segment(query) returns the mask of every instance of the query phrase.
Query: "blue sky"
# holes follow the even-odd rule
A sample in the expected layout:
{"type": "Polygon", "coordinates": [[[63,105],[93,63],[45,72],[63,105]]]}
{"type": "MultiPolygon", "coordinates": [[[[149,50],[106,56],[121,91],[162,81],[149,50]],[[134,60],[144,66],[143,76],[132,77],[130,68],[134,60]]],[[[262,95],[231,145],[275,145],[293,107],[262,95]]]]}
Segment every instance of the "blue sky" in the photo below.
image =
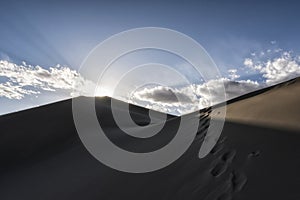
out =
{"type": "MultiPolygon", "coordinates": [[[[132,28],[152,26],[170,28],[184,33],[198,41],[208,52],[221,70],[224,75],[228,74],[228,70],[236,69],[240,72],[240,79],[256,75],[256,73],[247,74],[245,70],[240,70],[245,66],[243,62],[255,52],[255,60],[261,59],[256,55],[269,50],[274,51],[280,49],[284,52],[292,52],[292,56],[297,57],[300,52],[300,42],[299,38],[300,26],[299,2],[290,0],[282,1],[263,1],[255,0],[251,1],[215,0],[181,1],[114,1],[35,1],[30,0],[26,1],[9,1],[1,3],[0,14],[0,60],[5,60],[18,65],[23,61],[32,66],[39,65],[46,69],[57,65],[66,66],[73,70],[78,70],[81,63],[90,51],[99,43],[112,35],[132,28]]],[[[23,100],[10,99],[0,96],[0,103],[6,108],[1,108],[0,113],[5,113],[58,100],[68,96],[63,90],[59,92],[44,91],[36,95],[24,95],[23,100]]],[[[260,58],[265,60],[281,55],[273,54],[267,57],[260,58]]],[[[8,77],[2,76],[0,81],[5,82],[8,77]]]]}

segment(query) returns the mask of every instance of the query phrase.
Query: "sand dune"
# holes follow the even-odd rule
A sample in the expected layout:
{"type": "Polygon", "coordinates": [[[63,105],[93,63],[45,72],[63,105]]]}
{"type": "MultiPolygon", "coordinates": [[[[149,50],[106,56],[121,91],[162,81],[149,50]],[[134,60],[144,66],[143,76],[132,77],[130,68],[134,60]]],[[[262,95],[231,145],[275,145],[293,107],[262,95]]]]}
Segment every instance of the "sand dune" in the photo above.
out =
{"type": "MultiPolygon", "coordinates": [[[[231,101],[228,107],[228,114],[222,134],[217,144],[207,157],[200,160],[197,156],[208,126],[210,122],[209,110],[202,110],[200,116],[201,121],[197,136],[188,151],[177,161],[165,168],[154,172],[142,174],[133,174],[116,171],[102,164],[89,154],[81,142],[77,134],[72,117],[72,101],[68,100],[0,117],[0,155],[1,161],[0,170],[0,200],[6,200],[10,199],[23,200],[83,199],[94,200],[105,199],[109,200],[132,199],[162,199],[181,200],[185,199],[222,200],[236,199],[247,200],[274,199],[295,200],[300,199],[299,184],[300,170],[300,136],[296,122],[300,120],[297,101],[299,80],[292,84],[284,84],[245,96],[231,101]]],[[[154,137],[144,140],[130,137],[122,134],[114,122],[110,108],[110,98],[99,98],[95,101],[98,117],[105,116],[101,123],[108,133],[107,136],[116,144],[125,149],[136,152],[145,152],[160,148],[172,139],[177,128],[180,118],[168,115],[168,121],[162,132],[154,137]]],[[[148,110],[143,108],[131,105],[131,115],[138,124],[145,125],[149,123],[148,110]]],[[[191,113],[190,117],[199,117],[198,113],[191,113]]]]}
{"type": "Polygon", "coordinates": [[[259,95],[241,100],[237,102],[227,105],[227,114],[226,118],[229,120],[248,124],[261,125],[270,127],[274,127],[284,129],[289,129],[296,130],[300,131],[300,122],[299,124],[300,116],[300,78],[289,81],[271,88],[267,91],[259,95]]]}

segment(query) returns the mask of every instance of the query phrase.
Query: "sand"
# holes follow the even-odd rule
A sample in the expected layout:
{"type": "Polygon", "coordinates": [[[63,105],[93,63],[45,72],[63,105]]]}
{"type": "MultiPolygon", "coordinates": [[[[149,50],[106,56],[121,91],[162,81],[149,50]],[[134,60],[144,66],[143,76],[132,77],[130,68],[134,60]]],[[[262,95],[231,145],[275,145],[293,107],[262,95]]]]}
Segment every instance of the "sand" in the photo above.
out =
{"type": "Polygon", "coordinates": [[[227,106],[227,116],[226,116],[228,120],[247,124],[259,125],[282,129],[287,129],[291,130],[300,131],[300,122],[299,124],[300,116],[300,79],[298,78],[270,88],[269,90],[259,95],[249,98],[244,99],[234,103],[227,106]]]}
{"type": "MultiPolygon", "coordinates": [[[[0,155],[1,161],[0,170],[0,200],[39,200],[68,199],[73,200],[80,199],[95,200],[103,199],[107,200],[134,199],[162,199],[181,200],[185,199],[222,200],[236,199],[247,200],[273,199],[296,200],[300,199],[300,149],[300,136],[297,123],[300,119],[296,111],[299,107],[296,99],[300,97],[298,80],[295,84],[280,85],[230,102],[228,109],[228,114],[222,134],[217,144],[208,156],[202,159],[197,156],[205,135],[207,126],[210,121],[208,116],[201,111],[201,125],[198,133],[192,145],[182,157],[167,167],[154,172],[142,174],[133,174],[116,171],[100,163],[83,146],[77,134],[72,117],[72,101],[68,100],[28,110],[6,115],[0,117],[0,155]],[[286,94],[295,97],[286,99],[286,94]],[[278,105],[279,109],[271,108],[278,105]],[[277,126],[279,120],[281,125],[277,126]]],[[[180,119],[173,116],[168,116],[168,121],[163,133],[143,141],[139,139],[134,139],[121,134],[112,119],[110,108],[110,98],[98,98],[96,102],[97,114],[106,118],[101,122],[107,129],[109,138],[122,148],[137,152],[144,152],[159,148],[173,138],[180,119]]],[[[148,110],[141,107],[131,106],[131,112],[134,119],[141,125],[149,124],[148,110]]],[[[191,117],[199,117],[198,113],[192,113],[191,117]]]]}

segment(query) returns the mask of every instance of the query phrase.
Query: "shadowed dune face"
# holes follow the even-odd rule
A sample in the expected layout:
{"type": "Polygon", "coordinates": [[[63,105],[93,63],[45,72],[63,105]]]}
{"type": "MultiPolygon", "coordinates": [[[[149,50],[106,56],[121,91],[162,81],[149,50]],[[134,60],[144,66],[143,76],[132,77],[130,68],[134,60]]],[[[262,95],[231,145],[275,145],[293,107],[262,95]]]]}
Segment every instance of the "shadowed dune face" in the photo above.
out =
{"type": "Polygon", "coordinates": [[[263,93],[259,95],[244,99],[241,100],[228,105],[227,106],[227,110],[226,119],[232,121],[248,124],[258,125],[276,128],[300,131],[300,122],[299,124],[300,116],[300,78],[298,78],[278,85],[263,93]]]}
{"type": "MultiPolygon", "coordinates": [[[[300,167],[299,154],[300,138],[299,131],[295,130],[272,128],[270,124],[258,123],[254,122],[247,124],[231,120],[230,116],[237,112],[239,107],[241,113],[251,113],[247,106],[241,106],[240,104],[256,98],[263,102],[265,97],[278,91],[290,89],[293,84],[276,88],[249,98],[234,102],[229,105],[230,109],[221,137],[211,152],[203,160],[197,157],[210,120],[210,109],[203,110],[193,117],[199,117],[200,123],[196,137],[190,148],[175,162],[163,169],[149,173],[135,174],[120,172],[103,165],[90,155],[81,142],[77,134],[73,121],[71,100],[61,102],[41,107],[0,117],[0,178],[0,199],[45,200],[79,200],[86,199],[91,200],[108,199],[112,200],[127,199],[140,199],[151,200],[155,199],[178,200],[186,199],[191,200],[225,200],[232,199],[251,200],[278,199],[293,200],[300,199],[299,187],[300,167]]],[[[178,124],[180,118],[168,115],[168,122],[163,133],[144,141],[137,140],[121,133],[111,117],[111,111],[109,106],[110,98],[101,98],[96,100],[96,106],[97,114],[104,119],[102,122],[109,138],[116,144],[125,149],[136,152],[150,151],[160,147],[171,140],[178,124]]],[[[131,116],[136,123],[142,126],[149,124],[148,110],[140,107],[130,106],[131,116]]],[[[268,111],[261,104],[255,111],[260,115],[268,116],[268,111]]],[[[284,114],[287,119],[294,117],[288,112],[284,114]]],[[[297,106],[290,104],[281,107],[297,106]]]]}

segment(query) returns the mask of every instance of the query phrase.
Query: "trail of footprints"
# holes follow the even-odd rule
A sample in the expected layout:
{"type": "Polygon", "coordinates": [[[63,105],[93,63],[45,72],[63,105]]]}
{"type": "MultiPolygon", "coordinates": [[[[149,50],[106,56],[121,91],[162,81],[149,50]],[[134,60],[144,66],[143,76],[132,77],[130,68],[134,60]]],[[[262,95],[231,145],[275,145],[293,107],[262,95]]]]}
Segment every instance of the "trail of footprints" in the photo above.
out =
{"type": "MultiPolygon", "coordinates": [[[[228,200],[232,199],[233,195],[242,190],[247,182],[247,177],[244,173],[239,170],[233,169],[231,164],[233,161],[237,153],[236,150],[229,150],[225,151],[225,145],[226,137],[224,137],[219,139],[217,143],[210,153],[214,156],[216,156],[216,160],[213,163],[211,170],[210,168],[210,173],[213,177],[217,178],[223,175],[230,170],[231,170],[227,179],[223,185],[218,188],[207,195],[208,199],[224,200],[228,200]],[[221,194],[214,198],[211,198],[211,194],[221,194]]],[[[205,138],[206,130],[208,128],[210,121],[210,117],[211,109],[207,109],[209,110],[205,110],[202,116],[200,114],[200,122],[202,121],[200,128],[200,133],[203,134],[201,138],[205,138]]],[[[248,158],[252,158],[260,156],[260,150],[249,153],[248,158]]]]}
{"type": "Polygon", "coordinates": [[[233,195],[242,190],[245,185],[247,181],[247,177],[244,173],[240,171],[235,169],[231,169],[231,164],[233,161],[236,155],[236,151],[234,150],[228,150],[221,154],[221,150],[224,150],[224,143],[226,139],[227,138],[223,138],[219,140],[219,141],[216,145],[211,152],[211,154],[217,157],[216,162],[214,162],[210,171],[211,175],[216,178],[221,177],[219,176],[225,175],[226,170],[231,170],[231,171],[225,182],[220,187],[213,191],[208,194],[207,199],[208,200],[212,199],[221,200],[228,200],[232,199],[233,195]],[[220,154],[222,155],[217,155],[220,154]]]}
{"type": "MultiPolygon", "coordinates": [[[[208,200],[230,200],[239,192],[244,188],[247,182],[247,177],[244,172],[241,171],[241,169],[235,169],[232,163],[236,157],[237,151],[231,149],[227,150],[225,143],[227,139],[226,137],[221,137],[210,153],[214,157],[215,157],[209,170],[210,175],[216,179],[219,183],[216,188],[211,191],[210,190],[206,196],[205,194],[203,199],[208,200]]],[[[209,108],[201,111],[200,116],[199,115],[200,121],[199,127],[197,135],[197,139],[201,141],[206,136],[207,130],[210,124],[210,119],[211,109],[209,108]]],[[[260,156],[261,152],[257,150],[248,154],[248,159],[253,158],[260,156]]],[[[194,188],[194,192],[199,194],[201,196],[203,185],[194,188]]]]}
{"type": "MultiPolygon", "coordinates": [[[[242,190],[246,184],[247,182],[247,177],[244,173],[239,170],[233,169],[231,169],[231,171],[227,179],[226,183],[222,186],[220,186],[224,188],[222,192],[220,192],[220,188],[218,188],[212,192],[207,196],[211,196],[210,194],[214,194],[221,193],[216,198],[207,198],[209,199],[224,200],[228,200],[232,199],[233,195],[242,190]]],[[[227,170],[230,170],[230,165],[233,161],[236,155],[236,151],[234,150],[230,150],[226,151],[220,155],[218,156],[224,148],[224,143],[226,139],[225,137],[219,140],[219,141],[210,153],[215,156],[217,156],[216,162],[214,163],[212,168],[210,172],[213,177],[219,177],[224,174],[227,170]]],[[[252,158],[260,156],[260,152],[261,151],[257,150],[248,154],[248,158],[252,158]]]]}
{"type": "Polygon", "coordinates": [[[197,134],[199,140],[203,140],[205,138],[207,131],[208,128],[210,124],[210,119],[211,121],[210,115],[212,111],[210,107],[208,108],[207,108],[201,111],[200,113],[199,120],[200,118],[199,126],[197,134]]]}

